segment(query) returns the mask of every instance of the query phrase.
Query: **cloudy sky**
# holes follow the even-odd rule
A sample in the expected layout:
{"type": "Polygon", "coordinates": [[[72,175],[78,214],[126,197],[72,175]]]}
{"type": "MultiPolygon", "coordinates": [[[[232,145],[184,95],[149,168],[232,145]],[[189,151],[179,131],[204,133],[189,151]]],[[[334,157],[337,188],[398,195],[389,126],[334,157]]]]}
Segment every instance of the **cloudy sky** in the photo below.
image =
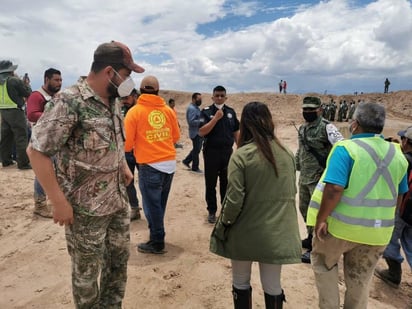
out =
{"type": "Polygon", "coordinates": [[[62,71],[64,87],[73,84],[80,75],[88,75],[94,51],[99,44],[114,39],[127,44],[133,52],[135,61],[146,69],[146,73],[132,75],[138,85],[142,76],[150,74],[158,77],[162,89],[208,92],[218,84],[222,84],[231,92],[275,91],[280,78],[288,81],[288,91],[293,93],[324,92],[340,94],[358,92],[383,92],[384,79],[388,77],[391,82],[390,90],[412,90],[412,0],[394,0],[362,1],[346,0],[316,1],[312,0],[295,1],[185,0],[149,0],[145,1],[125,0],[110,1],[102,0],[39,0],[33,1],[15,0],[2,3],[0,14],[0,59],[9,59],[19,65],[17,72],[20,76],[28,71],[34,89],[42,85],[43,71],[52,66],[62,71]]]}

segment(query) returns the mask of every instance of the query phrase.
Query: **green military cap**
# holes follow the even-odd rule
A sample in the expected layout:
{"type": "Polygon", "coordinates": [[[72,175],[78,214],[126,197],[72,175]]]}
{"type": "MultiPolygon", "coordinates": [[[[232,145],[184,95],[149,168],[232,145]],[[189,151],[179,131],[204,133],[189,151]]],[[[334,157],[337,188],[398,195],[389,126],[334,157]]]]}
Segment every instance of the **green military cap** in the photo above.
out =
{"type": "Polygon", "coordinates": [[[302,108],[319,108],[321,104],[321,102],[319,98],[317,97],[306,97],[303,99],[303,103],[302,108]]]}

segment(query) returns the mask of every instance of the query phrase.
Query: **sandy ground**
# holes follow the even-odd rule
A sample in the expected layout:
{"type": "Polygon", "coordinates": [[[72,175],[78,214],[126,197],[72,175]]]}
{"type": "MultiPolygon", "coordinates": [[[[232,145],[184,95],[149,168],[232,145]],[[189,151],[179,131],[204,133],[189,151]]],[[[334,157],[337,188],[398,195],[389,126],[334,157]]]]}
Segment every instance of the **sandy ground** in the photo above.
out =
{"type": "MultiPolygon", "coordinates": [[[[175,98],[182,131],[183,149],[177,149],[178,166],[170,194],[166,218],[166,248],[168,252],[164,255],[147,255],[136,252],[136,244],[148,239],[147,223],[145,219],[131,222],[131,255],[129,260],[127,289],[123,308],[232,308],[231,289],[231,271],[229,261],[208,252],[209,238],[212,227],[206,220],[206,206],[204,200],[204,180],[202,175],[192,174],[180,162],[191,149],[191,143],[187,136],[187,126],[185,122],[185,109],[192,94],[165,90],[162,95],[166,100],[171,97],[175,98]]],[[[52,220],[33,217],[33,171],[20,171],[13,167],[0,169],[0,302],[0,308],[73,308],[70,273],[70,261],[66,249],[63,227],[53,224],[52,220]]],[[[296,139],[297,133],[292,123],[301,124],[300,108],[301,95],[276,95],[269,93],[229,95],[227,103],[235,108],[239,115],[244,104],[253,100],[265,101],[272,110],[277,126],[277,133],[281,140],[295,152],[297,145],[296,139]]],[[[287,299],[286,308],[317,308],[317,293],[311,266],[306,264],[297,264],[282,267],[282,283],[287,299]]],[[[375,277],[372,282],[368,308],[412,308],[412,276],[408,265],[403,263],[403,279],[399,289],[393,289],[375,277]]],[[[412,92],[403,92],[386,95],[372,94],[362,96],[387,105],[388,119],[384,133],[389,136],[411,124],[412,92]]],[[[264,298],[259,279],[258,268],[254,265],[252,279],[254,308],[264,308],[264,298]]],[[[342,297],[345,289],[342,271],[340,270],[340,288],[342,297]]],[[[204,105],[210,104],[210,94],[203,94],[204,105]]],[[[343,132],[347,134],[347,123],[337,123],[343,132]]],[[[303,222],[299,215],[299,221],[302,238],[305,230],[303,222]]],[[[378,265],[384,266],[382,259],[378,265]]]]}

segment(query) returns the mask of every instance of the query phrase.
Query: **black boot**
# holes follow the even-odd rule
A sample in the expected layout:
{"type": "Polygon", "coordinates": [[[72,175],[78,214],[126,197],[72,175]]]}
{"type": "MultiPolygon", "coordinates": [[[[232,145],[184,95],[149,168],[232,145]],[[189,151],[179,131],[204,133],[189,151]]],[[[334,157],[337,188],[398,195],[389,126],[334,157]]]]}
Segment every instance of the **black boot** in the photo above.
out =
{"type": "Polygon", "coordinates": [[[401,281],[402,272],[401,265],[401,264],[396,261],[389,258],[385,258],[386,261],[389,267],[389,269],[378,269],[380,268],[375,269],[375,275],[386,283],[393,287],[398,288],[401,281]]]}
{"type": "Polygon", "coordinates": [[[232,292],[234,304],[234,308],[237,309],[251,309],[252,307],[252,290],[251,286],[250,288],[246,290],[242,290],[238,289],[233,286],[231,287],[233,288],[232,292]]]}
{"type": "Polygon", "coordinates": [[[301,243],[302,241],[302,248],[307,249],[310,251],[312,250],[312,241],[313,235],[309,233],[307,238],[302,240],[301,243]]]}
{"type": "Polygon", "coordinates": [[[282,309],[283,307],[283,302],[286,302],[286,299],[283,291],[282,289],[282,293],[278,295],[270,295],[264,292],[266,309],[282,309]]]}

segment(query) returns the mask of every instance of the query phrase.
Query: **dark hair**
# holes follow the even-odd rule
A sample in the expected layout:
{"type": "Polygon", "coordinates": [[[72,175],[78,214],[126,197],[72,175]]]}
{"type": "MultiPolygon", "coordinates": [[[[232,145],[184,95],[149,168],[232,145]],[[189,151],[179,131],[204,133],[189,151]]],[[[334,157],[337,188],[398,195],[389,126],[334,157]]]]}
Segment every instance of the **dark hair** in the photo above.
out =
{"type": "Polygon", "coordinates": [[[213,89],[213,93],[218,92],[225,92],[226,94],[226,90],[223,86],[219,85],[217,86],[213,89]]]}
{"type": "Polygon", "coordinates": [[[119,70],[124,68],[129,70],[127,67],[122,64],[116,63],[108,63],[99,61],[95,61],[92,63],[91,70],[92,72],[97,73],[99,72],[108,66],[111,66],[114,70],[119,71],[119,70]]]}
{"type": "Polygon", "coordinates": [[[52,68],[47,69],[44,73],[44,83],[46,80],[46,78],[51,79],[52,79],[52,78],[54,74],[59,75],[61,75],[61,72],[59,70],[52,68]]]}
{"type": "Polygon", "coordinates": [[[278,175],[276,162],[270,143],[273,139],[282,149],[285,149],[275,135],[274,130],[275,128],[272,116],[266,104],[259,102],[250,102],[244,106],[241,117],[240,126],[239,147],[251,142],[254,142],[261,153],[269,162],[275,170],[276,177],[278,175]]]}
{"type": "Polygon", "coordinates": [[[172,98],[170,98],[168,102],[169,104],[173,102],[174,102],[176,101],[172,98]]]}
{"type": "Polygon", "coordinates": [[[196,99],[197,96],[202,94],[199,94],[201,93],[196,92],[192,94],[192,100],[196,99]]]}

